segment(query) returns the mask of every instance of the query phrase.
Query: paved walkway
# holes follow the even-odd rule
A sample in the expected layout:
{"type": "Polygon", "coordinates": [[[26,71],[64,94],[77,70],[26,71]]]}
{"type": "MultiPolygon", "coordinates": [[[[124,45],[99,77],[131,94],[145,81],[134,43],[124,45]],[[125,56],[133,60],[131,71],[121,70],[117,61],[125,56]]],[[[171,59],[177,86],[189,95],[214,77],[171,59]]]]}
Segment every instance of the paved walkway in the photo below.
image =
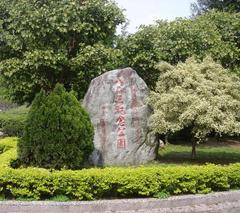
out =
{"type": "Polygon", "coordinates": [[[134,199],[112,200],[93,201],[89,202],[85,201],[81,202],[48,202],[44,201],[26,202],[8,201],[4,201],[0,202],[0,213],[82,213],[114,213],[170,213],[217,213],[240,213],[240,191],[233,191],[227,192],[214,193],[206,195],[192,195],[171,197],[171,198],[161,200],[159,199],[134,199]]]}

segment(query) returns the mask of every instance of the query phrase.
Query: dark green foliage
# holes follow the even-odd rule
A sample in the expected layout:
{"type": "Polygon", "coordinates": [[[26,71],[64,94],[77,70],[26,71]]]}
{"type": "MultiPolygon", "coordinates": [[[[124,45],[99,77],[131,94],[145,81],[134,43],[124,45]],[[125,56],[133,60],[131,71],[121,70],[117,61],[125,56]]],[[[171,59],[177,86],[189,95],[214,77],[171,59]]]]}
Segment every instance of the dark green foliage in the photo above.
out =
{"type": "MultiPolygon", "coordinates": [[[[14,107],[15,104],[12,103],[7,96],[7,90],[3,85],[3,79],[1,78],[1,74],[0,77],[0,110],[6,110],[10,108],[14,107]]],[[[1,49],[0,52],[1,54],[1,49]]]]}
{"type": "Polygon", "coordinates": [[[236,72],[240,69],[240,33],[240,13],[233,14],[221,12],[215,12],[213,11],[191,19],[179,19],[170,22],[160,21],[155,25],[146,26],[142,28],[136,33],[128,37],[125,42],[121,43],[127,65],[132,67],[137,70],[140,75],[153,90],[160,73],[157,68],[159,62],[165,61],[173,65],[179,62],[184,62],[189,57],[195,56],[198,59],[202,59],[209,55],[216,61],[220,62],[224,67],[236,72]]]}
{"type": "Polygon", "coordinates": [[[29,112],[23,137],[20,141],[18,147],[18,155],[20,160],[25,165],[32,165],[41,167],[58,169],[63,168],[68,168],[75,169],[83,167],[84,162],[87,162],[89,154],[93,151],[93,128],[89,117],[86,111],[81,106],[74,95],[65,91],[64,86],[57,84],[53,92],[47,95],[42,91],[41,93],[37,95],[29,112]]]}
{"type": "Polygon", "coordinates": [[[203,13],[213,9],[220,11],[229,12],[240,12],[240,0],[197,0],[197,2],[191,4],[191,8],[194,15],[200,15],[203,13]]]}
{"type": "Polygon", "coordinates": [[[14,1],[6,0],[0,0],[0,69],[4,79],[4,86],[8,88],[8,92],[14,102],[23,103],[32,101],[37,93],[42,89],[46,91],[52,91],[57,83],[62,83],[69,92],[72,89],[77,90],[80,99],[86,91],[86,84],[90,83],[91,79],[101,74],[107,69],[112,69],[118,67],[121,60],[121,51],[114,48],[114,44],[116,27],[124,21],[124,17],[121,11],[113,1],[107,0],[65,0],[43,1],[21,0],[14,1]]]}
{"type": "Polygon", "coordinates": [[[0,121],[1,131],[5,134],[9,136],[16,136],[20,137],[23,135],[24,125],[24,121],[26,120],[20,119],[6,119],[2,120],[0,117],[0,121]]]}
{"type": "Polygon", "coordinates": [[[1,131],[2,131],[9,136],[17,136],[21,137],[23,134],[24,127],[26,118],[27,116],[28,110],[29,109],[24,106],[20,107],[12,109],[5,111],[0,112],[0,127],[1,131]]]}

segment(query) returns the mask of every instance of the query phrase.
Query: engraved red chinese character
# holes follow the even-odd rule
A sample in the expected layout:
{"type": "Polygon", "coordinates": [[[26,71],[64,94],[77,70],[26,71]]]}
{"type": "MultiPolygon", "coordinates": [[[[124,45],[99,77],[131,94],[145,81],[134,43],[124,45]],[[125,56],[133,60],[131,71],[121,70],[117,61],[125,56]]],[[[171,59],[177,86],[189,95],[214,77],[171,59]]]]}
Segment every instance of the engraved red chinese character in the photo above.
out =
{"type": "Polygon", "coordinates": [[[117,124],[121,126],[125,126],[125,117],[123,115],[119,115],[117,119],[117,124]]]}
{"type": "Polygon", "coordinates": [[[120,149],[125,149],[126,147],[126,139],[124,138],[118,138],[117,141],[117,148],[120,149]]]}

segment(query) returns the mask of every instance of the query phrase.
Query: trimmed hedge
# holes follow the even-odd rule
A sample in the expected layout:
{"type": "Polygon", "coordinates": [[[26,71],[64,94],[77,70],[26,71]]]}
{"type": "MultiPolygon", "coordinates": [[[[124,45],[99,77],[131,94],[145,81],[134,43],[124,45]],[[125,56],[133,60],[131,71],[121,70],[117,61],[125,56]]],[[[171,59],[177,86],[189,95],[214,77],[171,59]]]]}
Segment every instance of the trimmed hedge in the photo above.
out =
{"type": "Polygon", "coordinates": [[[23,134],[25,123],[27,115],[29,109],[24,106],[23,106],[16,108],[5,111],[0,112],[0,130],[2,131],[9,136],[17,136],[21,137],[23,134]]]}
{"type": "Polygon", "coordinates": [[[9,167],[10,160],[16,158],[16,148],[17,138],[7,138],[0,141],[0,145],[11,147],[0,156],[0,195],[8,199],[32,199],[39,200],[50,199],[57,196],[65,196],[72,200],[90,200],[108,198],[154,197],[160,197],[164,194],[173,195],[185,194],[206,193],[214,191],[223,191],[231,189],[240,189],[240,163],[227,166],[208,165],[204,166],[173,166],[165,167],[159,166],[120,168],[90,169],[86,169],[75,171],[70,170],[54,171],[39,168],[13,169],[9,167]]]}

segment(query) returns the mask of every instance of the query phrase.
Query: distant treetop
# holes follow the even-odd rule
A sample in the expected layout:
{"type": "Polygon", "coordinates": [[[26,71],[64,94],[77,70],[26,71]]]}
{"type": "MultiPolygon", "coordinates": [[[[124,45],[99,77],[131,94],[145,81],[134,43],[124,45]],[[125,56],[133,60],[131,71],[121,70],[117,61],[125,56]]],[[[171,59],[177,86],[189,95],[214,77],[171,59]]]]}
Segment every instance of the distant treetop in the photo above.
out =
{"type": "Polygon", "coordinates": [[[191,7],[193,15],[200,15],[203,13],[213,9],[220,11],[227,12],[240,12],[240,0],[197,0],[197,2],[191,4],[191,7]]]}

